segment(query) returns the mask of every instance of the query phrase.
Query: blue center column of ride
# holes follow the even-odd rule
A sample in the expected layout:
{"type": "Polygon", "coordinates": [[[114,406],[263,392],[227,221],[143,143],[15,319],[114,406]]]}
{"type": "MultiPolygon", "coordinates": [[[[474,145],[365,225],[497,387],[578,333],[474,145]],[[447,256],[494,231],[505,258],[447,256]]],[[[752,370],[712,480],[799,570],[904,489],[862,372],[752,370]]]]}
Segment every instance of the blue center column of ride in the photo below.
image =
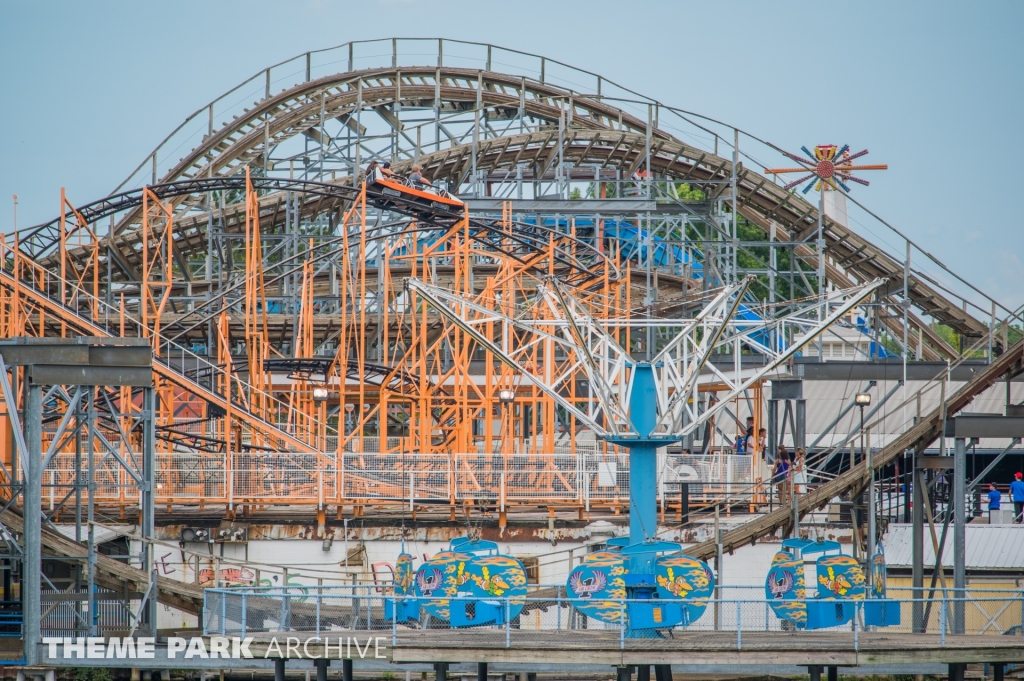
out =
{"type": "MultiPolygon", "coordinates": [[[[640,436],[640,441],[629,444],[630,506],[630,545],[636,545],[655,538],[657,531],[656,501],[657,485],[657,442],[648,439],[655,427],[657,420],[657,397],[652,365],[645,363],[634,365],[629,404],[629,416],[633,427],[640,436]]],[[[655,553],[634,555],[629,569],[633,573],[653,573],[655,553]]]]}

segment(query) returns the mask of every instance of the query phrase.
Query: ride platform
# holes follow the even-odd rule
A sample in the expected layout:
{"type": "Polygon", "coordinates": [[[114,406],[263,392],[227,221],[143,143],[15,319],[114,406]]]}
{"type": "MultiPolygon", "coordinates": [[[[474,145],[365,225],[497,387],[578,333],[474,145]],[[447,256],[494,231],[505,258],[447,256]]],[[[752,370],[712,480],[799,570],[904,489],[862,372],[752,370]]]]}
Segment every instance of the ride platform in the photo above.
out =
{"type": "MultiPolygon", "coordinates": [[[[512,631],[507,639],[504,631],[477,629],[398,630],[394,639],[391,630],[325,632],[326,643],[309,643],[309,651],[285,659],[308,659],[312,654],[338,660],[348,657],[337,639],[359,640],[362,647],[367,640],[380,639],[379,656],[394,663],[464,663],[527,664],[542,661],[549,665],[598,665],[619,666],[649,664],[694,664],[718,666],[723,673],[751,666],[836,666],[845,667],[997,662],[1024,663],[1024,648],[1019,637],[894,633],[882,631],[859,632],[843,631],[744,632],[728,631],[672,632],[671,637],[637,639],[621,638],[618,630],[612,630],[512,631]]],[[[295,637],[297,632],[257,633],[249,649],[258,657],[279,658],[269,642],[275,635],[283,652],[287,636],[295,637]]]]}

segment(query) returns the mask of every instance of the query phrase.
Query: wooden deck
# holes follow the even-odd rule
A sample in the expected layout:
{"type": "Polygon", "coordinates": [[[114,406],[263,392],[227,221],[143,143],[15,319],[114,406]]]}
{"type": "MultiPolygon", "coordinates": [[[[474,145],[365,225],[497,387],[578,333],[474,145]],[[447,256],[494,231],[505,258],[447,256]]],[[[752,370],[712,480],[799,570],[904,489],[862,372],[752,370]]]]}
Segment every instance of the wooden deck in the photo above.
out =
{"type": "MultiPolygon", "coordinates": [[[[364,648],[368,640],[376,640],[380,657],[397,663],[422,662],[482,662],[515,664],[536,663],[575,665],[684,664],[731,665],[828,665],[850,667],[864,665],[976,663],[993,662],[1024,663],[1024,638],[1013,636],[947,636],[944,645],[939,635],[874,632],[860,632],[855,643],[853,632],[744,632],[738,644],[736,632],[673,632],[673,638],[620,640],[618,632],[586,630],[536,631],[513,630],[510,634],[510,646],[506,647],[505,631],[496,629],[422,630],[398,629],[396,645],[392,645],[392,630],[335,631],[322,634],[329,637],[327,655],[328,659],[359,658],[354,642],[346,653],[343,642],[350,638],[364,648]],[[343,646],[339,651],[339,636],[343,646]]],[[[284,657],[323,656],[324,643],[309,643],[308,650],[297,655],[284,653],[287,636],[305,642],[311,632],[257,633],[249,649],[259,658],[267,654],[270,638],[276,636],[284,657]]],[[[374,645],[364,657],[374,657],[374,645]]],[[[268,657],[279,657],[274,649],[268,657]]]]}

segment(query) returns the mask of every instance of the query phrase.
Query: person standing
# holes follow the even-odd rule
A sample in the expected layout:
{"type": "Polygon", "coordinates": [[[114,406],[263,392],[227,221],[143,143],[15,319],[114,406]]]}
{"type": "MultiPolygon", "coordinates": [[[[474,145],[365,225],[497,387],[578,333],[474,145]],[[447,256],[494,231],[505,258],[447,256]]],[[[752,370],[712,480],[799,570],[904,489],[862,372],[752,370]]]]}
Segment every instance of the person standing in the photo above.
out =
{"type": "Polygon", "coordinates": [[[781,446],[773,470],[772,480],[776,487],[780,505],[789,503],[789,460],[788,454],[781,446]]]}
{"type": "Polygon", "coordinates": [[[791,476],[794,494],[806,494],[807,490],[807,477],[805,461],[806,450],[798,447],[795,451],[795,457],[791,471],[791,476]]]}
{"type": "Polygon", "coordinates": [[[746,454],[747,452],[748,439],[744,434],[739,434],[734,444],[735,453],[741,455],[746,454]]]}
{"type": "Polygon", "coordinates": [[[1024,479],[1024,475],[1020,472],[1015,473],[1015,480],[1011,483],[1009,488],[1010,496],[1014,506],[1014,523],[1020,523],[1024,522],[1024,479]]]}
{"type": "Polygon", "coordinates": [[[993,525],[993,511],[1000,511],[1001,493],[996,488],[995,483],[989,483],[989,490],[987,494],[988,499],[989,523],[993,525]]]}

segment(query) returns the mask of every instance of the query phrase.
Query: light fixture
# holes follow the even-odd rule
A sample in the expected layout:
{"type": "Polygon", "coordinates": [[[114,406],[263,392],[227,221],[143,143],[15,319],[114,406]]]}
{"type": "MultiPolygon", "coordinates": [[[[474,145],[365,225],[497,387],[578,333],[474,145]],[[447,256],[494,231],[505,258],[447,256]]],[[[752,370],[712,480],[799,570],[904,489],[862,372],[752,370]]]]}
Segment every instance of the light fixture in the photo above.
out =
{"type": "Polygon", "coordinates": [[[511,389],[501,389],[498,393],[500,403],[505,404],[510,404],[514,402],[515,398],[515,390],[511,389]]]}
{"type": "Polygon", "coordinates": [[[179,537],[180,542],[206,542],[210,540],[209,530],[202,528],[192,528],[186,527],[181,530],[179,537]]]}
{"type": "Polygon", "coordinates": [[[312,392],[313,400],[317,402],[324,402],[328,400],[330,395],[329,390],[325,387],[314,387],[312,392]]]}
{"type": "Polygon", "coordinates": [[[872,396],[868,393],[858,393],[855,397],[855,404],[862,407],[871,405],[872,396]]]}
{"type": "Polygon", "coordinates": [[[333,535],[329,535],[324,538],[322,545],[323,552],[330,552],[333,542],[333,535]]]}

